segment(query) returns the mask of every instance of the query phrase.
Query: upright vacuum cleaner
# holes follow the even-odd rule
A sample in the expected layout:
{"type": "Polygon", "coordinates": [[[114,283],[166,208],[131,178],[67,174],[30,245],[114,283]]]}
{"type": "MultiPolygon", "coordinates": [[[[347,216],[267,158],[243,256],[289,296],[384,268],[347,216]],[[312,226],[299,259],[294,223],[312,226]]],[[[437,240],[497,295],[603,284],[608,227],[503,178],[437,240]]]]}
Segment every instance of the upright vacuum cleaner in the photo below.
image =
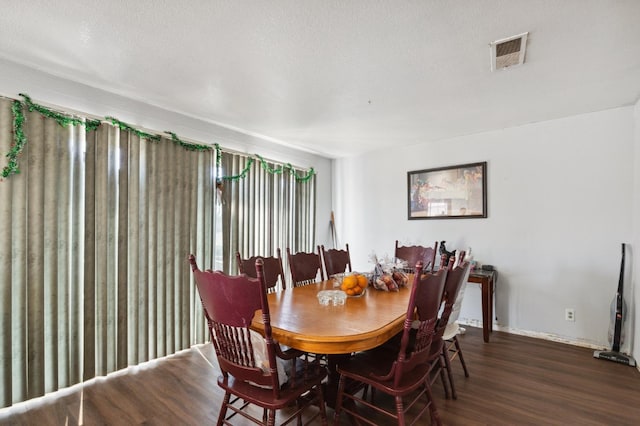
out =
{"type": "Polygon", "coordinates": [[[612,351],[594,351],[593,357],[608,360],[631,366],[636,366],[636,362],[634,358],[620,352],[622,329],[626,314],[626,305],[623,296],[623,283],[625,268],[625,243],[622,243],[622,257],[620,271],[619,281],[616,295],[612,302],[611,307],[612,316],[611,321],[611,327],[613,328],[612,347],[612,351]]]}

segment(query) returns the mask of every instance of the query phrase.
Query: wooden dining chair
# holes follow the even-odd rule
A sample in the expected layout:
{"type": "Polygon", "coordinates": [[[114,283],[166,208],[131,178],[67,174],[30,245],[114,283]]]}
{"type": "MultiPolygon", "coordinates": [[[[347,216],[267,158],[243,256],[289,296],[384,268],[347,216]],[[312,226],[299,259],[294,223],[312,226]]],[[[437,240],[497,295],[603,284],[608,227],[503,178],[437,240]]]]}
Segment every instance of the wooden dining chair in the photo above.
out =
{"type": "Polygon", "coordinates": [[[442,424],[433,399],[429,377],[430,365],[429,361],[441,297],[448,271],[444,268],[436,273],[423,273],[423,265],[420,261],[415,267],[415,273],[399,346],[395,351],[375,350],[359,352],[337,366],[337,370],[340,375],[334,418],[334,424],[338,424],[341,413],[347,413],[353,418],[372,425],[380,423],[370,421],[372,412],[382,414],[393,419],[399,424],[413,424],[428,410],[433,424],[442,424]],[[392,396],[395,400],[395,411],[391,411],[366,399],[366,392],[353,392],[354,388],[369,388],[392,396]],[[416,413],[416,417],[410,421],[404,419],[409,410],[416,413]],[[344,389],[349,381],[349,393],[344,389]]]}
{"type": "Polygon", "coordinates": [[[279,247],[276,252],[276,256],[253,256],[247,259],[242,259],[240,252],[236,252],[237,265],[240,273],[244,273],[253,278],[257,278],[257,274],[255,266],[256,261],[259,257],[263,260],[265,281],[268,293],[272,293],[279,289],[286,290],[286,283],[282,263],[281,252],[279,247]]]}
{"type": "Polygon", "coordinates": [[[292,286],[297,287],[317,282],[319,277],[321,282],[325,280],[324,276],[320,253],[312,253],[300,252],[293,254],[287,246],[287,254],[288,262],[292,279],[292,286]]]}
{"type": "MultiPolygon", "coordinates": [[[[457,294],[456,299],[453,303],[447,324],[442,335],[442,339],[444,342],[444,355],[449,357],[449,365],[451,368],[451,363],[455,358],[459,359],[465,377],[469,377],[469,370],[462,354],[462,348],[458,339],[458,334],[464,334],[464,329],[458,323],[458,318],[460,315],[460,310],[462,306],[462,302],[469,277],[472,267],[468,267],[465,272],[457,294]]],[[[457,261],[460,266],[465,258],[465,252],[461,251],[457,261]]],[[[452,381],[451,388],[455,389],[452,381]]]]}
{"type": "MultiPolygon", "coordinates": [[[[318,246],[318,253],[313,253],[299,252],[292,255],[288,247],[287,252],[288,262],[292,279],[292,287],[300,287],[318,282],[318,276],[320,281],[324,281],[324,277],[320,249],[318,246]]],[[[309,353],[305,354],[305,359],[311,362],[316,362],[324,366],[328,364],[328,358],[327,354],[309,353]]]]}
{"type": "Polygon", "coordinates": [[[441,265],[440,263],[440,267],[448,265],[449,258],[456,255],[456,250],[448,250],[446,246],[445,247],[446,241],[444,240],[439,243],[438,251],[440,255],[441,265]]]}
{"type": "Polygon", "coordinates": [[[435,266],[435,260],[438,243],[436,240],[433,247],[428,247],[416,245],[410,246],[400,246],[398,240],[396,240],[395,251],[394,257],[403,260],[407,262],[407,267],[404,271],[409,273],[413,272],[413,266],[417,264],[419,261],[423,262],[425,272],[426,271],[432,271],[435,266]]]}
{"type": "Polygon", "coordinates": [[[329,278],[333,275],[352,271],[349,248],[349,244],[346,244],[346,250],[338,249],[325,249],[324,245],[319,246],[318,251],[321,253],[326,277],[329,278]]]}
{"type": "Polygon", "coordinates": [[[430,363],[431,363],[430,379],[432,384],[439,376],[443,385],[446,399],[450,397],[447,382],[451,388],[451,398],[457,399],[453,378],[451,364],[447,346],[444,334],[448,324],[451,313],[459,292],[462,287],[466,282],[470,266],[469,262],[464,261],[457,266],[453,267],[455,263],[455,258],[450,256],[449,261],[448,272],[443,293],[442,292],[440,314],[436,326],[431,351],[430,363]],[[445,380],[444,373],[446,372],[448,380],[445,380]]]}
{"type": "MultiPolygon", "coordinates": [[[[439,267],[449,267],[449,261],[452,257],[454,261],[454,266],[461,264],[464,259],[466,255],[466,251],[460,251],[458,255],[456,255],[456,249],[451,252],[447,253],[441,253],[440,258],[440,262],[439,267]]],[[[442,247],[443,241],[439,247],[442,247]]]]}
{"type": "Polygon", "coordinates": [[[257,260],[255,266],[257,279],[246,275],[230,276],[220,271],[200,271],[192,254],[189,259],[208,325],[211,341],[214,347],[221,373],[217,380],[218,385],[225,391],[217,425],[232,424],[227,421],[237,413],[257,424],[274,425],[276,411],[286,407],[292,411],[287,419],[279,421],[279,425],[295,419],[301,424],[303,413],[308,409],[317,410],[308,421],[307,425],[319,416],[323,424],[327,424],[325,406],[321,383],[327,375],[326,369],[317,366],[307,369],[297,369],[306,365],[298,356],[300,351],[292,350],[283,352],[278,344],[273,340],[262,259],[257,260]],[[260,309],[264,326],[264,337],[250,328],[254,315],[260,309]],[[285,360],[290,363],[289,376],[286,384],[280,379],[282,363],[277,360],[285,360]],[[250,404],[263,408],[262,420],[245,410],[250,404]]]}

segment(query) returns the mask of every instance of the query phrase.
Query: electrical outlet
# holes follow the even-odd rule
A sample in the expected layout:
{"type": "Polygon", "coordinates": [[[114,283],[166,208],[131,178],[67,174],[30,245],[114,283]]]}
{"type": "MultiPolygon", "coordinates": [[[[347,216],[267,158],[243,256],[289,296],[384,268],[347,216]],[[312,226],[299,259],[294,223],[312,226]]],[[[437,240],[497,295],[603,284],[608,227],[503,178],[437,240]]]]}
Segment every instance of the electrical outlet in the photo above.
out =
{"type": "Polygon", "coordinates": [[[566,308],[565,311],[565,320],[568,321],[574,322],[575,320],[575,309],[571,308],[566,308]]]}

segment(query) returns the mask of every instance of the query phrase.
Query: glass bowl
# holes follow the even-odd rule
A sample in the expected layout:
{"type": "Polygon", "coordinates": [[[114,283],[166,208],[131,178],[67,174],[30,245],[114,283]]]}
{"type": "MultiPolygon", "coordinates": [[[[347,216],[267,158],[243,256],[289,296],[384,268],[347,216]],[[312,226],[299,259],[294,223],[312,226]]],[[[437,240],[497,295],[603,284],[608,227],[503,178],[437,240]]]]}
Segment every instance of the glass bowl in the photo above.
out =
{"type": "Polygon", "coordinates": [[[356,298],[361,297],[366,293],[368,286],[367,288],[363,289],[361,293],[352,295],[345,295],[349,298],[356,298]]]}
{"type": "Polygon", "coordinates": [[[334,274],[330,276],[330,278],[333,282],[333,287],[340,287],[344,278],[345,274],[346,273],[337,273],[339,274],[334,274]]]}
{"type": "Polygon", "coordinates": [[[317,297],[320,304],[326,306],[332,305],[335,306],[344,305],[347,296],[346,293],[341,290],[323,290],[317,293],[317,297]]]}

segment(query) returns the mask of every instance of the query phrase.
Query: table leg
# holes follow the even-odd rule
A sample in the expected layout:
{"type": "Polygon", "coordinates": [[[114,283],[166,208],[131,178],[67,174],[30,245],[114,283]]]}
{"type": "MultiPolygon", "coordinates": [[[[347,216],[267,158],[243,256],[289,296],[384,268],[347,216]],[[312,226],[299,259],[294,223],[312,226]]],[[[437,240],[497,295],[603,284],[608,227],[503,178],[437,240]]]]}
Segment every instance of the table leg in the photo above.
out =
{"type": "Polygon", "coordinates": [[[484,342],[489,342],[489,335],[492,328],[492,317],[491,288],[492,284],[490,278],[486,277],[482,279],[481,287],[482,285],[482,305],[483,327],[483,336],[484,342]]]}
{"type": "Polygon", "coordinates": [[[494,310],[494,288],[495,284],[493,276],[488,280],[489,282],[489,332],[490,334],[493,330],[494,310]]]}
{"type": "MultiPolygon", "coordinates": [[[[337,370],[337,365],[342,361],[351,357],[351,354],[333,354],[328,356],[328,362],[327,366],[329,371],[328,378],[325,387],[323,388],[325,401],[326,405],[334,409],[336,405],[337,399],[338,388],[340,376],[337,370]]],[[[356,418],[350,415],[349,414],[348,418],[351,425],[357,426],[361,426],[361,422],[356,418]]],[[[352,400],[348,399],[342,402],[348,405],[351,410],[356,410],[352,400]]]]}
{"type": "Polygon", "coordinates": [[[489,342],[490,334],[493,328],[493,300],[495,281],[495,273],[474,273],[472,272],[469,277],[468,282],[476,283],[481,285],[482,317],[483,338],[484,342],[489,342]]]}
{"type": "Polygon", "coordinates": [[[337,370],[337,366],[342,360],[347,359],[352,355],[349,354],[332,354],[328,356],[328,376],[325,388],[324,397],[327,405],[332,408],[335,408],[335,405],[337,396],[339,380],[340,376],[337,370]]]}

